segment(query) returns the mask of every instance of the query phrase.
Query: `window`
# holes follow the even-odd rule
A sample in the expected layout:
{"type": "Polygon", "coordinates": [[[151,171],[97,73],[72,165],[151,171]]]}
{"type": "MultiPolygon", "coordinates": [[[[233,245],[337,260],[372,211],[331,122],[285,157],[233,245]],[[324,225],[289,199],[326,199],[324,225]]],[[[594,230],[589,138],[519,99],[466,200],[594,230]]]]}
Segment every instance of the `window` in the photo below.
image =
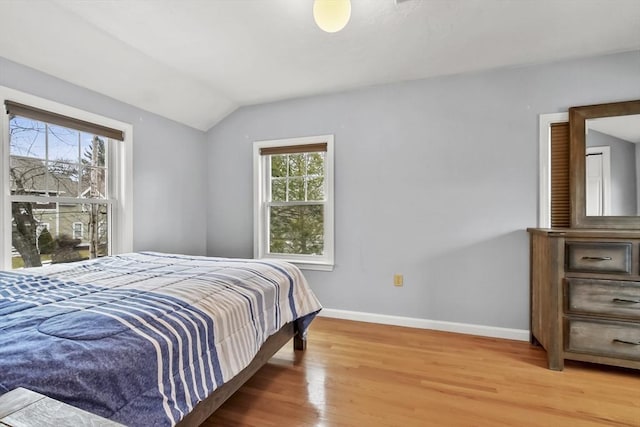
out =
{"type": "MultiPolygon", "coordinates": [[[[77,239],[81,240],[83,237],[83,223],[81,222],[74,222],[72,225],[72,233],[73,239],[77,239]]],[[[99,253],[99,255],[107,255],[104,253],[99,253]]]]}
{"type": "Polygon", "coordinates": [[[332,270],[334,262],[333,189],[333,135],[269,141],[258,141],[254,143],[254,190],[255,196],[254,207],[254,254],[256,258],[277,258],[298,264],[302,268],[324,270],[332,270]]]}
{"type": "Polygon", "coordinates": [[[63,262],[131,251],[131,139],[131,126],[5,88],[0,88],[0,93],[6,112],[2,121],[2,161],[5,166],[0,179],[9,194],[0,201],[3,232],[2,266],[17,268],[38,266],[50,262],[63,262]]]}

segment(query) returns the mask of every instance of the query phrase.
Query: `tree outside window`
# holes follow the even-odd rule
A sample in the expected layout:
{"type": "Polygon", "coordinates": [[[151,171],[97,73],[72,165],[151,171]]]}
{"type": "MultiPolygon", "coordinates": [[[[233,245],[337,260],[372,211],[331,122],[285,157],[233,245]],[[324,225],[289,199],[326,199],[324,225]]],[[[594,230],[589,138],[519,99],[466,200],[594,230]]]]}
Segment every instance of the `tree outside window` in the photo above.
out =
{"type": "Polygon", "coordinates": [[[260,258],[277,258],[296,263],[303,268],[330,270],[333,266],[333,135],[319,137],[299,138],[271,141],[259,141],[254,143],[254,172],[256,193],[255,208],[255,257],[260,258]]]}
{"type": "Polygon", "coordinates": [[[291,254],[322,255],[324,251],[324,212],[323,205],[325,200],[324,193],[324,153],[311,152],[290,154],[270,155],[271,171],[271,202],[275,202],[269,206],[270,231],[269,236],[269,252],[273,254],[291,254]]]}
{"type": "Polygon", "coordinates": [[[112,202],[109,198],[108,173],[108,139],[97,135],[16,115],[10,115],[9,125],[11,209],[12,215],[12,246],[19,256],[13,256],[13,267],[34,267],[57,259],[68,261],[107,255],[108,251],[108,213],[112,202]],[[53,240],[53,251],[49,253],[50,244],[44,252],[38,243],[43,229],[42,224],[47,224],[46,230],[53,240]],[[62,250],[73,256],[56,257],[55,253],[62,250]]]}

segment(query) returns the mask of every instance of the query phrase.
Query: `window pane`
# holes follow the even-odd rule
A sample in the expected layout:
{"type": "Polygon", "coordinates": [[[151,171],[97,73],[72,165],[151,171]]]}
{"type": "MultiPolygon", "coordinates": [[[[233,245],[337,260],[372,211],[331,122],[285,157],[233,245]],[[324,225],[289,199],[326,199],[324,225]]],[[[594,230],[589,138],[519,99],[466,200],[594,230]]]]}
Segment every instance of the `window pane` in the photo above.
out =
{"type": "Polygon", "coordinates": [[[307,181],[307,200],[312,201],[320,201],[324,200],[324,180],[323,176],[318,178],[312,178],[307,181]]]}
{"type": "Polygon", "coordinates": [[[106,198],[106,169],[100,168],[84,167],[82,170],[82,179],[80,191],[80,197],[87,198],[106,198]]]}
{"type": "Polygon", "coordinates": [[[11,118],[9,125],[10,143],[10,156],[16,156],[33,157],[43,159],[45,158],[45,124],[37,121],[17,116],[11,118]]]}
{"type": "Polygon", "coordinates": [[[46,169],[43,160],[25,157],[16,157],[12,156],[10,159],[10,180],[11,194],[25,194],[36,195],[46,192],[46,169]]]}
{"type": "Polygon", "coordinates": [[[54,125],[48,125],[48,159],[54,161],[62,161],[70,163],[79,163],[79,133],[78,131],[54,125]]]}
{"type": "Polygon", "coordinates": [[[274,178],[271,182],[272,186],[271,187],[271,195],[272,201],[286,201],[286,178],[274,178]]]}
{"type": "Polygon", "coordinates": [[[311,206],[274,206],[270,208],[270,253],[295,254],[322,255],[324,250],[324,223],[323,212],[324,210],[322,205],[313,205],[311,206]]]}
{"type": "Polygon", "coordinates": [[[315,175],[319,176],[324,175],[324,153],[316,152],[318,153],[307,153],[307,175],[315,175]]]}
{"type": "Polygon", "coordinates": [[[13,268],[32,267],[50,263],[69,262],[108,255],[108,204],[39,204],[23,202],[12,202],[12,243],[13,249],[12,260],[13,268]]]}
{"type": "Polygon", "coordinates": [[[288,175],[291,176],[300,176],[298,177],[304,176],[306,171],[305,164],[305,156],[304,152],[299,154],[289,154],[288,157],[289,171],[288,175]]]}
{"type": "Polygon", "coordinates": [[[305,201],[305,195],[304,178],[293,178],[288,181],[289,185],[288,196],[288,201],[305,201]]]}
{"type": "Polygon", "coordinates": [[[48,171],[48,178],[46,190],[48,191],[49,196],[56,197],[78,197],[79,192],[78,179],[79,168],[77,164],[74,164],[59,161],[55,162],[49,162],[48,171]]]}
{"type": "Polygon", "coordinates": [[[324,200],[324,163],[325,153],[321,152],[312,152],[310,153],[301,153],[270,156],[271,168],[271,181],[272,201],[319,201],[324,200]],[[286,182],[277,178],[288,178],[286,182]]]}
{"type": "Polygon", "coordinates": [[[81,158],[81,164],[89,166],[99,166],[103,167],[106,166],[107,146],[105,138],[85,133],[81,133],[81,142],[82,146],[81,149],[82,153],[81,158]]]}
{"type": "Polygon", "coordinates": [[[271,177],[287,177],[287,162],[286,155],[271,155],[271,177]]]}

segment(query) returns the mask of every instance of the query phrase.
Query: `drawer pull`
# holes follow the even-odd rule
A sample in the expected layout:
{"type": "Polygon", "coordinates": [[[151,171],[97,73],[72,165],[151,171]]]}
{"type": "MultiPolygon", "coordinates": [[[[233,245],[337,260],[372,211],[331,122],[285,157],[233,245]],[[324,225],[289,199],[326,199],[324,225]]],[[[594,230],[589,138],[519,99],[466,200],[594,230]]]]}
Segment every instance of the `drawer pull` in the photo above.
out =
{"type": "Polygon", "coordinates": [[[627,340],[619,339],[615,338],[617,339],[613,339],[613,342],[616,342],[630,345],[639,346],[640,346],[640,342],[629,341],[627,340]]]}
{"type": "Polygon", "coordinates": [[[612,260],[612,257],[590,256],[583,256],[582,258],[583,260],[594,261],[608,261],[612,260]]]}
{"type": "Polygon", "coordinates": [[[629,299],[621,298],[614,298],[611,300],[615,303],[621,303],[636,304],[640,304],[640,300],[629,299]]]}

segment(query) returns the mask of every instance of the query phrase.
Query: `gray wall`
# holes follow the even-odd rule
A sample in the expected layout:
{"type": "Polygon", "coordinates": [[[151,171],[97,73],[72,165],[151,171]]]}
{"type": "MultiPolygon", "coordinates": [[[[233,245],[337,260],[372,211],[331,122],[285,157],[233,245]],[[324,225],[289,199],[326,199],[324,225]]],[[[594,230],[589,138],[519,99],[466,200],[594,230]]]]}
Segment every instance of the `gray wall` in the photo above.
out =
{"type": "Polygon", "coordinates": [[[586,139],[586,145],[590,147],[605,146],[610,146],[611,190],[611,215],[618,216],[629,216],[637,215],[637,188],[636,165],[636,144],[596,131],[590,130],[586,139]]]}
{"type": "Polygon", "coordinates": [[[196,254],[204,254],[206,250],[206,207],[202,201],[206,192],[206,146],[204,133],[144,111],[29,68],[17,64],[0,57],[0,85],[25,92],[54,101],[125,122],[133,125],[133,184],[134,204],[133,208],[134,250],[150,250],[196,254]]]}
{"type": "Polygon", "coordinates": [[[252,257],[252,141],[335,133],[336,177],[336,266],[334,272],[304,272],[324,307],[522,329],[528,329],[529,291],[528,237],[525,228],[537,225],[538,135],[538,114],[564,112],[571,106],[640,98],[640,51],[594,58],[430,79],[242,108],[208,132],[209,191],[207,251],[209,255],[252,257]],[[404,288],[393,287],[393,273],[405,274],[404,288]]]}

